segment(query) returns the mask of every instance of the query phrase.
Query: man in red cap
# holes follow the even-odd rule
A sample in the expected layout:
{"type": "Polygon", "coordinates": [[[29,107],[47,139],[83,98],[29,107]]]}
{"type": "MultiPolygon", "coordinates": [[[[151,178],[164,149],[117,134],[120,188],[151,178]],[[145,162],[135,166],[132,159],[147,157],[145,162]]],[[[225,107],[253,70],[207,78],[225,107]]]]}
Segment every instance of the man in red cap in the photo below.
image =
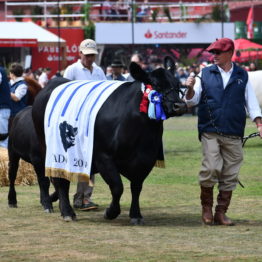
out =
{"type": "Polygon", "coordinates": [[[242,141],[246,120],[246,109],[251,119],[256,123],[261,138],[262,136],[262,130],[261,111],[247,74],[242,68],[231,62],[231,60],[234,50],[234,43],[231,39],[225,38],[217,40],[208,47],[207,51],[211,52],[214,56],[214,65],[203,68],[197,78],[189,77],[186,82],[188,89],[186,95],[186,101],[189,106],[193,106],[198,104],[198,126],[199,138],[202,144],[202,150],[203,154],[202,167],[199,173],[199,181],[201,189],[202,220],[204,224],[211,225],[214,223],[220,225],[235,225],[225,214],[231,201],[232,193],[238,182],[238,175],[243,158],[242,141]],[[213,187],[218,182],[219,193],[217,197],[217,203],[214,216],[212,211],[213,203],[213,187]]]}

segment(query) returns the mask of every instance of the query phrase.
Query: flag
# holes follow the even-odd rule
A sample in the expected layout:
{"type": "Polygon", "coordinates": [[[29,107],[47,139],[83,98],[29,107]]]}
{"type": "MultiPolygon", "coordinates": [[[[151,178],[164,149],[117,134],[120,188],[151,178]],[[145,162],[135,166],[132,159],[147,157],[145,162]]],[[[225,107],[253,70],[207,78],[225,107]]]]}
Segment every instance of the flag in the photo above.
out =
{"type": "Polygon", "coordinates": [[[250,7],[248,15],[246,22],[247,26],[247,38],[249,39],[253,39],[254,35],[253,28],[253,22],[254,18],[253,7],[254,6],[250,7]]]}

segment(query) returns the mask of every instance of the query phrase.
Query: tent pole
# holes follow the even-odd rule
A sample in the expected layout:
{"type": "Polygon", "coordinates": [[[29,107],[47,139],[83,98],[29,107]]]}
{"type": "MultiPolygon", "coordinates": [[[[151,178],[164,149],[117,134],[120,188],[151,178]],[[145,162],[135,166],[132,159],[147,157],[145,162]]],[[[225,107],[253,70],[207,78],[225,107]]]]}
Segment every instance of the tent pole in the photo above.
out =
{"type": "Polygon", "coordinates": [[[57,42],[58,46],[58,71],[60,74],[61,70],[61,46],[60,39],[61,35],[60,20],[60,0],[57,1],[58,13],[57,15],[58,19],[58,44],[57,42]]]}
{"type": "Polygon", "coordinates": [[[224,36],[224,0],[221,0],[221,38],[225,37],[224,36]]]}

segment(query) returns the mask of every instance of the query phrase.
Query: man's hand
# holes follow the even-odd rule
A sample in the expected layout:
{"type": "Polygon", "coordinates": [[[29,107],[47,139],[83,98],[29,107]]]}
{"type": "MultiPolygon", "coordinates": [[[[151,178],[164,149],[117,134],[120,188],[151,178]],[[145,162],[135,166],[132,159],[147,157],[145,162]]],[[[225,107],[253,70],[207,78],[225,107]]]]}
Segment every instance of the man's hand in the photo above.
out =
{"type": "Polygon", "coordinates": [[[194,86],[196,80],[195,79],[193,76],[189,76],[186,81],[185,84],[188,88],[189,89],[191,89],[192,90],[194,86]]]}
{"type": "Polygon", "coordinates": [[[261,140],[262,138],[262,124],[258,124],[257,127],[258,131],[260,135],[261,140]]]}
{"type": "Polygon", "coordinates": [[[262,138],[262,121],[261,117],[256,117],[254,120],[254,121],[256,124],[259,134],[260,134],[260,138],[262,138]]]}
{"type": "Polygon", "coordinates": [[[195,79],[193,76],[189,76],[186,81],[185,83],[188,89],[187,90],[186,95],[186,99],[189,100],[193,98],[191,97],[193,97],[195,93],[193,88],[196,80],[195,79]]]}

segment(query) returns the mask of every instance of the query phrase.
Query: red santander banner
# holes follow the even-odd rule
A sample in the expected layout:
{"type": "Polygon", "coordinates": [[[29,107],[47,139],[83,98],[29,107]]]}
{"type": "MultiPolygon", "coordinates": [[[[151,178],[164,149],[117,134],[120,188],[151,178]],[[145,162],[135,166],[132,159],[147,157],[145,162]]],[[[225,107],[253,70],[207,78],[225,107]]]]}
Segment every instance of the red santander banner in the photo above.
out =
{"type": "MultiPolygon", "coordinates": [[[[60,54],[62,55],[63,51],[65,51],[66,64],[64,66],[60,56],[60,61],[61,71],[65,69],[69,65],[73,63],[77,60],[79,56],[79,52],[78,48],[80,43],[84,40],[84,31],[80,28],[60,28],[60,37],[66,41],[66,46],[63,48],[61,44],[60,54]],[[62,49],[65,48],[65,50],[62,49]]],[[[59,53],[58,42],[56,46],[40,46],[32,48],[32,66],[33,72],[39,68],[43,68],[50,67],[52,71],[50,77],[55,74],[58,70],[59,66],[59,53]]],[[[47,30],[57,35],[58,35],[58,28],[47,28],[47,30]]]]}

